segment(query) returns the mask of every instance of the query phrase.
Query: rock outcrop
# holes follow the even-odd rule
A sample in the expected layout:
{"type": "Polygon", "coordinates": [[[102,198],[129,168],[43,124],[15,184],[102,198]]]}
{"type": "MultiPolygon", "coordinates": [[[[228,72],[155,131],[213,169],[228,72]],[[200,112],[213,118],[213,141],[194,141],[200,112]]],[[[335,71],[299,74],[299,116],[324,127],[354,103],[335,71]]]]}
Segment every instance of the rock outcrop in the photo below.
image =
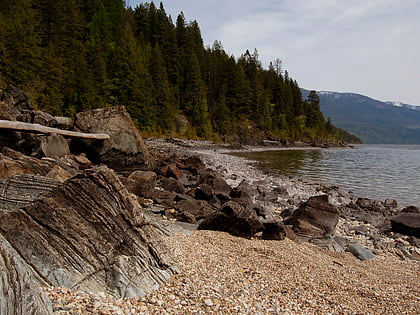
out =
{"type": "MultiPolygon", "coordinates": [[[[143,295],[157,288],[177,270],[176,264],[162,241],[161,232],[157,224],[152,222],[144,213],[136,198],[125,189],[114,172],[107,167],[103,166],[90,169],[58,186],[49,192],[41,194],[28,204],[18,209],[3,209],[0,214],[0,234],[26,262],[32,266],[34,276],[51,285],[84,290],[93,292],[104,291],[118,297],[134,297],[143,295]]],[[[14,284],[4,283],[3,288],[14,284]]]]}
{"type": "Polygon", "coordinates": [[[21,257],[20,255],[0,233],[0,314],[9,315],[7,314],[24,315],[30,314],[39,315],[44,315],[53,314],[53,310],[51,302],[40,287],[48,285],[32,268],[30,264],[21,257]]]}
{"type": "Polygon", "coordinates": [[[72,145],[76,149],[84,148],[90,159],[95,162],[101,162],[116,170],[132,171],[137,170],[150,170],[154,168],[155,164],[148,151],[140,134],[130,116],[124,106],[119,106],[115,107],[109,107],[90,110],[76,114],[75,126],[78,131],[89,133],[104,133],[110,136],[109,140],[97,142],[90,140],[79,140],[72,145]]]}

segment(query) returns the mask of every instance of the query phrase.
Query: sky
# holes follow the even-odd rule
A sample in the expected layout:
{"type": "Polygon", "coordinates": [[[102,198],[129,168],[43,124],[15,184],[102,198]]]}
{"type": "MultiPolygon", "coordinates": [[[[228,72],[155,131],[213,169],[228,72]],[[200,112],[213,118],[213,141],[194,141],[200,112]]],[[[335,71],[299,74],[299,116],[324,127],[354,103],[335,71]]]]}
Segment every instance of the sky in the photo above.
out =
{"type": "MultiPolygon", "coordinates": [[[[420,106],[420,0],[181,0],[164,0],[163,4],[166,12],[175,23],[178,15],[182,10],[187,21],[196,20],[199,24],[205,45],[212,45],[215,40],[219,40],[228,54],[239,58],[247,49],[251,52],[257,49],[260,60],[266,69],[273,60],[280,59],[284,69],[303,88],[312,90],[359,93],[383,101],[397,101],[420,106]]],[[[143,1],[125,0],[132,7],[143,1]]],[[[161,1],[154,1],[157,7],[161,1]]]]}

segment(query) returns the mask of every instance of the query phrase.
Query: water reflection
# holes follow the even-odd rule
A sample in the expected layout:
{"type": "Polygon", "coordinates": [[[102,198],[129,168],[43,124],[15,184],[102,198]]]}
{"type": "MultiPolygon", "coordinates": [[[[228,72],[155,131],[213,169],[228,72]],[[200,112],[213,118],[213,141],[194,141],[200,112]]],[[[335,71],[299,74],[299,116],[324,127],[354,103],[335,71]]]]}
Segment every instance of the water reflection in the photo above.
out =
{"type": "Polygon", "coordinates": [[[394,198],[404,205],[420,205],[420,146],[374,146],[365,145],[356,149],[338,149],[320,150],[316,149],[302,150],[286,150],[257,152],[234,154],[259,161],[263,167],[273,169],[284,175],[299,176],[311,181],[340,186],[343,190],[352,190],[356,195],[376,199],[394,198]]]}
{"type": "Polygon", "coordinates": [[[284,175],[301,175],[303,170],[309,167],[315,170],[319,169],[322,163],[323,152],[320,150],[283,150],[279,151],[268,151],[258,152],[236,153],[234,155],[245,157],[259,162],[261,166],[275,170],[284,175]]]}

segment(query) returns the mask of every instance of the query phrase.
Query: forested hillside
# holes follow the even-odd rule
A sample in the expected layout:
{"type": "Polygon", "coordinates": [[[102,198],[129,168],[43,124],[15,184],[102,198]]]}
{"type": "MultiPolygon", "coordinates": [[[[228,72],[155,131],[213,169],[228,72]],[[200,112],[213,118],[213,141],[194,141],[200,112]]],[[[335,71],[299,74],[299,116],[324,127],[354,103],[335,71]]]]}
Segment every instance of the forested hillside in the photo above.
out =
{"type": "Polygon", "coordinates": [[[56,115],[71,115],[84,109],[115,105],[125,105],[141,130],[147,134],[165,134],[183,136],[232,140],[240,138],[245,141],[260,138],[274,138],[308,140],[319,139],[354,142],[359,140],[325,120],[319,108],[319,98],[315,92],[304,101],[298,85],[282,68],[279,60],[273,61],[267,70],[263,68],[256,50],[252,52],[247,51],[240,57],[229,56],[217,40],[211,47],[204,47],[199,26],[196,21],[187,21],[181,12],[174,22],[161,5],[157,7],[154,3],[144,3],[134,9],[125,7],[123,0],[3,0],[0,9],[0,86],[14,84],[28,93],[36,107],[56,115]]]}

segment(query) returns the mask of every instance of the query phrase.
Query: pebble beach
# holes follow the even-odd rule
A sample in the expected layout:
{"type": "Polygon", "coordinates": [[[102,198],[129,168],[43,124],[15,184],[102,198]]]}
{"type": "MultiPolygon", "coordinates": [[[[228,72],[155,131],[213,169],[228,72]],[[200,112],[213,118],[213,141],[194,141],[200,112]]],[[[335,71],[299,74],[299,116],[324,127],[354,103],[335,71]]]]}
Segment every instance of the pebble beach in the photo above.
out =
{"type": "MultiPolygon", "coordinates": [[[[55,314],[420,314],[420,261],[400,259],[394,255],[383,253],[368,261],[360,261],[349,253],[339,253],[323,249],[309,243],[298,243],[288,239],[280,241],[268,241],[257,237],[250,239],[235,237],[223,232],[203,231],[180,227],[173,220],[161,222],[171,232],[164,240],[178,262],[181,271],[159,289],[143,297],[132,299],[115,299],[105,293],[90,293],[61,288],[43,288],[52,301],[55,314]]],[[[232,187],[245,179],[264,181],[271,179],[244,159],[222,154],[223,150],[185,149],[155,141],[147,144],[154,150],[171,152],[178,150],[192,150],[202,158],[206,165],[219,171],[232,187]]],[[[285,178],[277,180],[294,194],[302,199],[318,193],[317,185],[285,178]]]]}

